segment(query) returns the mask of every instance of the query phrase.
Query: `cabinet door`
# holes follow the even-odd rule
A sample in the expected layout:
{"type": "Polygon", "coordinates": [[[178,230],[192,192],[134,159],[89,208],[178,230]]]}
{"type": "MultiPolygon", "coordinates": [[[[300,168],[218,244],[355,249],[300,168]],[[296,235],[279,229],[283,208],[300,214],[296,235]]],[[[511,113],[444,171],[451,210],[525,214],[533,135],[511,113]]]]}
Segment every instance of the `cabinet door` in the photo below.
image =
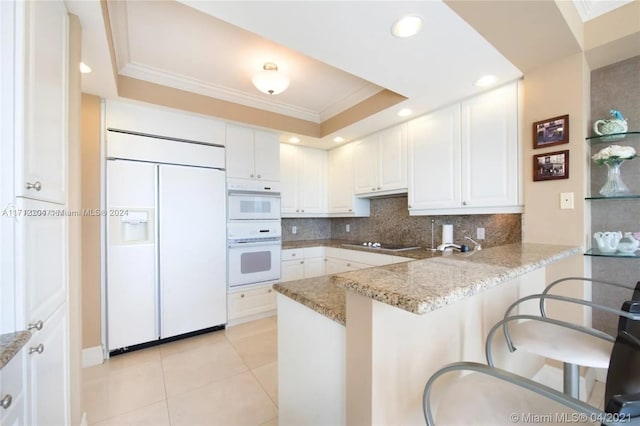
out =
{"type": "Polygon", "coordinates": [[[476,97],[462,103],[462,124],[461,128],[462,154],[462,199],[464,207],[507,206],[514,206],[518,204],[518,154],[517,131],[517,84],[512,84],[476,97]]]}
{"type": "Polygon", "coordinates": [[[301,279],[305,278],[304,277],[304,260],[291,260],[287,261],[281,261],[281,281],[283,282],[301,279]]]}
{"type": "Polygon", "coordinates": [[[66,283],[66,219],[63,215],[49,214],[44,213],[60,211],[61,205],[26,199],[18,199],[18,211],[24,212],[29,215],[17,217],[19,228],[17,242],[19,260],[18,261],[18,282],[24,282],[25,288],[25,318],[28,324],[46,320],[65,301],[67,292],[66,283]]]}
{"type": "Polygon", "coordinates": [[[255,177],[254,154],[254,131],[249,128],[231,125],[227,125],[226,132],[226,171],[227,177],[234,178],[252,179],[255,177]]]}
{"type": "Polygon", "coordinates": [[[35,333],[28,344],[27,352],[29,357],[28,364],[28,394],[29,420],[27,424],[38,425],[69,425],[68,364],[68,341],[67,308],[66,302],[45,322],[42,330],[35,333]]]}
{"type": "Polygon", "coordinates": [[[281,213],[298,213],[300,209],[298,195],[299,197],[299,149],[293,145],[281,144],[279,148],[280,154],[280,162],[281,168],[280,172],[281,178],[281,213]]]}
{"type": "Polygon", "coordinates": [[[378,190],[378,139],[377,135],[373,135],[354,143],[353,153],[354,157],[354,192],[358,194],[374,192],[378,190]]]}
{"type": "Polygon", "coordinates": [[[321,276],[325,274],[324,267],[325,262],[323,257],[319,257],[317,258],[305,258],[304,263],[304,278],[309,278],[314,277],[321,276]]]}
{"type": "Polygon", "coordinates": [[[326,213],[326,201],[325,190],[326,184],[325,180],[326,152],[322,150],[307,148],[300,148],[300,161],[299,176],[300,180],[299,191],[299,205],[301,213],[326,213]]]}
{"type": "MultiPolygon", "coordinates": [[[[24,90],[24,105],[17,105],[17,122],[23,121],[24,135],[17,134],[19,140],[24,136],[24,142],[18,145],[17,153],[19,158],[16,164],[16,195],[63,204],[66,202],[67,171],[67,151],[66,147],[68,120],[67,108],[68,64],[68,16],[64,3],[59,1],[17,2],[17,7],[26,8],[25,12],[24,45],[18,44],[18,53],[25,61],[23,71],[22,64],[18,64],[18,74],[22,74],[24,87],[17,85],[17,91],[24,90]]],[[[17,35],[22,30],[18,24],[17,35]]]]}
{"type": "Polygon", "coordinates": [[[8,394],[12,399],[9,407],[0,409],[0,425],[7,426],[19,426],[26,425],[25,410],[26,368],[25,370],[26,352],[23,348],[0,371],[0,398],[5,398],[8,394]]]}
{"type": "Polygon", "coordinates": [[[445,208],[460,207],[461,190],[460,185],[460,134],[459,130],[460,116],[460,106],[456,105],[437,111],[409,122],[409,193],[408,198],[410,210],[415,209],[445,208]]]}
{"type": "Polygon", "coordinates": [[[354,193],[353,188],[353,144],[347,144],[332,150],[328,154],[328,207],[329,213],[350,213],[353,209],[353,197],[354,193]]]}
{"type": "Polygon", "coordinates": [[[406,130],[406,125],[400,125],[380,132],[379,137],[379,154],[378,165],[379,185],[381,190],[391,190],[407,188],[407,153],[406,130]]]}
{"type": "Polygon", "coordinates": [[[255,130],[254,136],[255,164],[255,174],[256,178],[261,180],[280,181],[280,159],[278,134],[271,132],[267,132],[259,130],[255,130]]]}

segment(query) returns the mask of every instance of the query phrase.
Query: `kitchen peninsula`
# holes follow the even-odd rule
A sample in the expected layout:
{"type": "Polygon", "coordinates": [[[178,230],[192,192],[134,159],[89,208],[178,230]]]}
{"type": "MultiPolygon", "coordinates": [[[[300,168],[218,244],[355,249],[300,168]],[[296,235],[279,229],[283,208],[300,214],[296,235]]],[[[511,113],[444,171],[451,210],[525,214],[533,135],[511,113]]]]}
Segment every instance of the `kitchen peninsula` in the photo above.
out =
{"type": "MultiPolygon", "coordinates": [[[[436,369],[447,363],[462,360],[484,362],[484,339],[491,326],[501,318],[507,306],[518,297],[542,291],[545,284],[545,266],[581,252],[579,247],[518,243],[489,248],[481,251],[440,256],[429,254],[424,259],[277,284],[273,288],[278,292],[279,420],[282,425],[307,424],[357,425],[366,424],[422,424],[422,390],[427,379],[436,369]]],[[[505,351],[497,353],[497,364],[522,373],[533,374],[540,366],[539,361],[518,353],[509,354],[505,351]]]]}

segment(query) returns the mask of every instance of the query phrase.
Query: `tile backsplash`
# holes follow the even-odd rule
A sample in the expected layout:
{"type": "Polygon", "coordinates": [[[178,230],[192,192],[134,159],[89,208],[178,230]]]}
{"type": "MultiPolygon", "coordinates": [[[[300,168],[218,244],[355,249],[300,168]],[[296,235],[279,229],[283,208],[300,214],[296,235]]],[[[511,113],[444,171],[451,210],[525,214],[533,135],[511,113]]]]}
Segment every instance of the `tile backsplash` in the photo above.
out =
{"type": "Polygon", "coordinates": [[[485,228],[485,239],[481,241],[483,246],[488,247],[519,242],[521,241],[521,214],[430,216],[409,216],[406,195],[371,200],[371,216],[366,218],[356,218],[282,219],[283,241],[295,241],[315,239],[342,239],[356,242],[373,241],[397,245],[431,247],[432,241],[432,220],[434,230],[432,243],[436,246],[441,243],[443,224],[452,224],[454,229],[454,243],[465,243],[465,235],[476,239],[476,227],[485,228]],[[295,235],[291,232],[293,225],[298,229],[295,235]],[[346,225],[350,225],[350,232],[346,232],[346,225]]]}

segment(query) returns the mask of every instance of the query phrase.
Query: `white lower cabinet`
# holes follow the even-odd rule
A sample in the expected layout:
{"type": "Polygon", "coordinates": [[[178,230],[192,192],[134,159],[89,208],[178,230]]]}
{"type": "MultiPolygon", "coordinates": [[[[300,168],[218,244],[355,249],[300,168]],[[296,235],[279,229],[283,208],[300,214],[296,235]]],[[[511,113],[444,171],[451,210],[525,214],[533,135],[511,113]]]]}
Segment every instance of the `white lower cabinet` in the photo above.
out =
{"type": "Polygon", "coordinates": [[[28,418],[27,424],[47,426],[64,425],[69,424],[68,359],[68,333],[67,306],[65,302],[51,317],[44,321],[41,330],[35,332],[25,348],[28,365],[27,374],[29,399],[28,418]]]}
{"type": "Polygon", "coordinates": [[[325,274],[324,255],[324,247],[309,247],[311,248],[289,249],[282,250],[282,261],[281,265],[282,277],[281,281],[284,282],[306,278],[320,276],[325,274]]]}
{"type": "Polygon", "coordinates": [[[26,420],[25,405],[25,350],[23,349],[7,364],[0,371],[0,400],[2,403],[2,408],[0,408],[0,425],[5,426],[19,426],[27,424],[26,420]]]}
{"type": "Polygon", "coordinates": [[[250,289],[229,294],[228,301],[228,318],[230,323],[235,322],[241,322],[255,318],[262,314],[266,314],[276,309],[276,296],[275,292],[272,288],[271,284],[259,287],[255,287],[250,289]]]}

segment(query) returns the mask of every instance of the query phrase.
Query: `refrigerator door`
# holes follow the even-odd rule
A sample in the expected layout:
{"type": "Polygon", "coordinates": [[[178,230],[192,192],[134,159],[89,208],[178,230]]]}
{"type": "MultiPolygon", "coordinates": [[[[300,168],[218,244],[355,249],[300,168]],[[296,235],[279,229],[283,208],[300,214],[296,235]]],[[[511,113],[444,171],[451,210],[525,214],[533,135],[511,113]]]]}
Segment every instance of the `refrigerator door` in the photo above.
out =
{"type": "Polygon", "coordinates": [[[159,236],[161,327],[161,337],[166,338],[226,323],[226,235],[225,174],[219,170],[184,166],[159,165],[159,236]]]}
{"type": "Polygon", "coordinates": [[[107,312],[108,350],[112,350],[159,339],[157,322],[158,314],[157,308],[156,251],[154,223],[155,218],[156,168],[154,164],[122,160],[109,160],[107,164],[107,297],[107,312]]]}

